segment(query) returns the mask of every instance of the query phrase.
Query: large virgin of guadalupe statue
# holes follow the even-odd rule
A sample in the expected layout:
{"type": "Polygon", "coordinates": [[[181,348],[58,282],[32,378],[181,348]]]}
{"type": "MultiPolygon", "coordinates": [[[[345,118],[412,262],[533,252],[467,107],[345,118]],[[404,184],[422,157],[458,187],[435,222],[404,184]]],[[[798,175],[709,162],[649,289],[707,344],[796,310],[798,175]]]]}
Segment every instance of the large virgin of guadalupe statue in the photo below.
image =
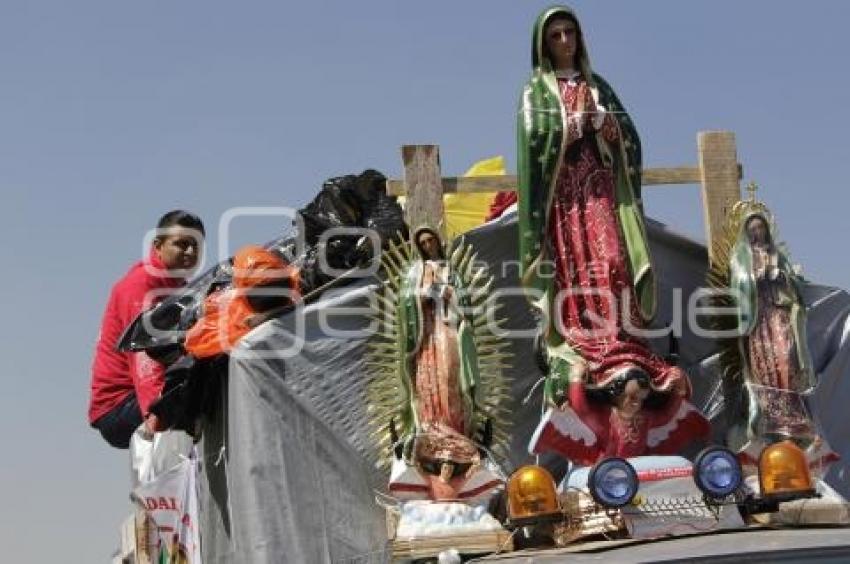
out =
{"type": "Polygon", "coordinates": [[[370,344],[369,367],[371,373],[370,392],[372,422],[382,458],[391,464],[390,492],[400,498],[473,501],[488,495],[503,484],[489,460],[490,454],[503,452],[507,438],[504,426],[506,415],[501,404],[507,388],[502,373],[506,343],[494,335],[486,308],[492,278],[476,263],[470,246],[460,244],[448,259],[435,229],[421,228],[414,232],[413,245],[392,248],[383,257],[385,277],[381,293],[375,295],[379,330],[370,344]]]}
{"type": "MultiPolygon", "coordinates": [[[[565,422],[543,421],[530,450],[556,450],[576,461],[590,462],[606,454],[637,455],[655,452],[673,452],[708,430],[707,422],[687,401],[691,389],[685,372],[664,362],[634,330],[647,327],[656,309],[655,283],[640,201],[640,141],[631,120],[610,85],[591,70],[587,48],[578,19],[567,7],[553,7],[543,12],[535,23],[532,46],[533,73],[521,94],[518,116],[518,156],[520,249],[524,284],[543,321],[541,342],[548,362],[546,397],[551,406],[571,410],[566,415],[583,424],[582,431],[565,422]],[[615,408],[626,389],[634,391],[636,385],[648,400],[633,410],[615,408]],[[608,436],[609,419],[616,432],[608,436]],[[581,445],[569,446],[581,435],[581,445]],[[618,417],[634,410],[634,416],[618,417]]],[[[553,412],[556,421],[566,414],[553,412]]]]}
{"type": "Polygon", "coordinates": [[[800,290],[800,280],[783,249],[776,241],[776,228],[770,211],[753,196],[737,203],[728,218],[723,238],[715,245],[708,283],[729,293],[724,297],[736,312],[732,325],[719,323],[718,328],[729,330],[738,337],[726,341],[720,358],[725,381],[725,403],[730,430],[728,438],[731,447],[740,450],[744,462],[755,464],[762,448],[771,443],[790,438],[806,451],[814,466],[835,460],[835,456],[821,439],[804,400],[816,383],[806,339],[806,313],[800,290]]]}

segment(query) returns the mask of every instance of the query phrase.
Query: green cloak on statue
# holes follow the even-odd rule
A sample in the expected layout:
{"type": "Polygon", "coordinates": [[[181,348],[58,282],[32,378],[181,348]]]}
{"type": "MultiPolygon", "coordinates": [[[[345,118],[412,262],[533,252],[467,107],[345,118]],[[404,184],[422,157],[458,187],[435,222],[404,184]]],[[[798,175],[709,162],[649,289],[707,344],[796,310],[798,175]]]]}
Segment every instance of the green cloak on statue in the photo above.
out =
{"type": "Polygon", "coordinates": [[[543,315],[546,346],[550,361],[573,364],[579,355],[556,329],[556,313],[551,309],[557,292],[553,271],[554,247],[549,228],[558,181],[568,155],[568,114],[561,96],[555,70],[545,47],[544,34],[547,24],[554,19],[568,17],[575,21],[578,45],[574,67],[591,91],[596,107],[612,116],[617,130],[616,141],[610,142],[600,131],[584,133],[595,143],[602,166],[612,171],[614,179],[614,214],[640,322],[649,323],[656,311],[656,285],[645,228],[640,197],[641,175],[641,149],[639,137],[630,118],[610,85],[600,76],[591,71],[587,47],[577,18],[569,8],[557,6],[546,10],[538,17],[533,30],[532,56],[533,72],[522,91],[518,111],[517,134],[518,158],[518,197],[519,243],[523,282],[530,300],[543,315]]]}

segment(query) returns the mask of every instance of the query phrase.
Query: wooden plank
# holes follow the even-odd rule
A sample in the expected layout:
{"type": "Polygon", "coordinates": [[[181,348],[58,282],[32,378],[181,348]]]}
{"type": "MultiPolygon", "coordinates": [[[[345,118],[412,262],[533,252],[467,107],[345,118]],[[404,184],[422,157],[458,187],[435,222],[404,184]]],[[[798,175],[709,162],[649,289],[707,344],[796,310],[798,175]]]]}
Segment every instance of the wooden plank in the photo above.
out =
{"type": "Polygon", "coordinates": [[[513,551],[513,535],[505,530],[441,536],[425,536],[407,539],[393,539],[391,543],[393,558],[401,560],[434,558],[442,552],[453,548],[466,555],[508,552],[513,551]]]}
{"type": "Polygon", "coordinates": [[[699,167],[673,167],[671,168],[647,168],[642,170],[641,185],[659,185],[682,184],[700,184],[701,178],[699,167]]]}
{"type": "MultiPolygon", "coordinates": [[[[463,177],[442,177],[443,193],[465,193],[511,191],[517,191],[517,177],[512,175],[503,175],[499,176],[463,177]]],[[[702,184],[702,175],[699,167],[645,168],[642,172],[642,185],[649,186],[659,185],[702,184]]],[[[387,183],[387,193],[394,196],[402,196],[406,194],[404,180],[389,179],[387,183]]],[[[742,167],[737,164],[739,180],[742,174],[742,167]]]]}
{"type": "MultiPolygon", "coordinates": [[[[496,176],[464,177],[446,177],[442,178],[443,193],[466,193],[485,192],[508,191],[516,191],[517,187],[517,177],[510,175],[500,175],[496,176]]],[[[387,191],[389,195],[400,196],[405,195],[404,180],[387,180],[387,191]]]]}
{"type": "Polygon", "coordinates": [[[386,190],[388,195],[397,197],[406,195],[404,184],[404,180],[394,179],[387,179],[386,186],[386,190]]]}
{"type": "Polygon", "coordinates": [[[404,168],[404,187],[407,200],[405,208],[406,218],[409,226],[414,229],[422,225],[428,225],[439,230],[442,236],[445,237],[443,195],[444,191],[441,176],[439,156],[439,147],[435,145],[404,145],[402,149],[402,157],[404,168]]]}
{"type": "MultiPolygon", "coordinates": [[[[700,167],[677,167],[667,168],[657,167],[643,169],[642,174],[642,185],[646,186],[663,185],[692,184],[702,184],[702,172],[700,167]]],[[[742,164],[736,163],[737,173],[738,180],[742,179],[743,171],[742,164]]]]}
{"type": "Polygon", "coordinates": [[[723,224],[731,205],[741,199],[738,163],[734,133],[726,131],[708,131],[699,133],[697,138],[702,189],[703,209],[707,245],[710,257],[715,239],[722,235],[723,224]]]}

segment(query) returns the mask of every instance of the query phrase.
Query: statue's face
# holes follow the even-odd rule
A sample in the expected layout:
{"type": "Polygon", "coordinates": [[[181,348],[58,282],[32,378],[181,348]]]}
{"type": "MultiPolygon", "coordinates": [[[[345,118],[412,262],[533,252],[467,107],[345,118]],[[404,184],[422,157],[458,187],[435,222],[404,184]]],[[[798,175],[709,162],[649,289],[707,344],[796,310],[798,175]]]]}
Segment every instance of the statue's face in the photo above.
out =
{"type": "Polygon", "coordinates": [[[556,68],[566,65],[571,67],[574,66],[575,59],[578,47],[578,32],[576,24],[572,20],[565,18],[559,18],[547,23],[544,34],[544,41],[549,54],[555,64],[556,68]]]}
{"type": "Polygon", "coordinates": [[[757,217],[751,220],[747,225],[747,232],[748,238],[751,244],[764,244],[768,243],[768,229],[763,219],[757,217]]]}
{"type": "Polygon", "coordinates": [[[417,244],[427,259],[435,259],[439,258],[439,240],[432,233],[425,231],[418,235],[417,240],[417,244]]]}
{"type": "Polygon", "coordinates": [[[648,389],[641,387],[637,380],[632,379],[626,385],[621,395],[616,400],[616,405],[621,414],[628,417],[634,416],[641,411],[643,404],[649,393],[648,389]]]}

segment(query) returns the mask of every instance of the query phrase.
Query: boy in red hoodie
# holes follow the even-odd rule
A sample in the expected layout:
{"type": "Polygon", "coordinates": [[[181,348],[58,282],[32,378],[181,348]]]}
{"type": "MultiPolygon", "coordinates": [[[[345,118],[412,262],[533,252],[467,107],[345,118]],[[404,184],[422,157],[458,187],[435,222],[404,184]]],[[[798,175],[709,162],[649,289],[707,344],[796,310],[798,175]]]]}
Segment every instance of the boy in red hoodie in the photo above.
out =
{"type": "Polygon", "coordinates": [[[111,446],[126,449],[134,431],[143,421],[149,434],[159,429],[156,416],[148,412],[149,405],[158,397],[162,388],[164,367],[144,353],[124,353],[115,350],[116,343],[125,329],[139,314],[166,296],[168,292],[185,284],[185,279],[197,265],[204,234],[203,224],[196,215],[176,209],[162,216],[157,225],[157,233],[147,258],[137,263],[113,286],[103,319],[93,361],[90,404],[88,414],[90,425],[98,430],[111,446]]]}

